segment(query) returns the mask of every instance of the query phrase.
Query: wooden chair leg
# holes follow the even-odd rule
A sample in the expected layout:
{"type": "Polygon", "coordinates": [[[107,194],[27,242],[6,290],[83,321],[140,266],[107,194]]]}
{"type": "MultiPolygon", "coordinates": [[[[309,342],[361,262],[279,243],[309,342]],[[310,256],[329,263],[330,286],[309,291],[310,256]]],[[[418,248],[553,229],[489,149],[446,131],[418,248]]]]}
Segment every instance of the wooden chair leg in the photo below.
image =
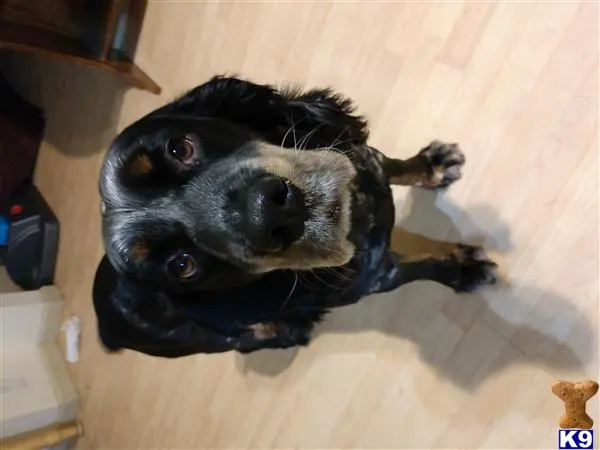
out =
{"type": "Polygon", "coordinates": [[[0,448],[3,450],[39,450],[48,447],[52,447],[72,438],[83,436],[83,424],[79,421],[74,421],[55,425],[26,433],[10,437],[5,439],[0,442],[0,448]]]}

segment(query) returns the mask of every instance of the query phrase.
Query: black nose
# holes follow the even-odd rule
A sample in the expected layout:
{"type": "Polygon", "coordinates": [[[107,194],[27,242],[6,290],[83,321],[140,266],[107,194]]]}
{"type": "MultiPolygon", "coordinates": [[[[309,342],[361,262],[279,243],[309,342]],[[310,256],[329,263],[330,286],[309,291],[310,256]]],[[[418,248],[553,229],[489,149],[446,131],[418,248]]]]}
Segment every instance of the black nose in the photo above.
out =
{"type": "Polygon", "coordinates": [[[280,250],[287,247],[299,239],[304,231],[304,224],[307,217],[307,210],[302,192],[284,179],[273,176],[266,176],[252,182],[247,191],[246,196],[245,218],[247,229],[247,234],[251,244],[258,249],[271,252],[280,250]]]}

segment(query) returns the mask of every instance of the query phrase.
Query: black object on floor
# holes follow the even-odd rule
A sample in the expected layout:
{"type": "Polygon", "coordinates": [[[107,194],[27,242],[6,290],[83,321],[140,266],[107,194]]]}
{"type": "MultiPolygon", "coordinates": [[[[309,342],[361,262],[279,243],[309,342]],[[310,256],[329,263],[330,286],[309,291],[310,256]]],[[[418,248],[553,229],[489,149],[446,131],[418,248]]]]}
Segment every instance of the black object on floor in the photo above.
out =
{"type": "Polygon", "coordinates": [[[53,283],[59,238],[59,225],[56,217],[34,185],[25,183],[0,209],[0,213],[9,224],[8,238],[3,253],[3,263],[9,276],[17,285],[26,290],[34,290],[53,283]]]}

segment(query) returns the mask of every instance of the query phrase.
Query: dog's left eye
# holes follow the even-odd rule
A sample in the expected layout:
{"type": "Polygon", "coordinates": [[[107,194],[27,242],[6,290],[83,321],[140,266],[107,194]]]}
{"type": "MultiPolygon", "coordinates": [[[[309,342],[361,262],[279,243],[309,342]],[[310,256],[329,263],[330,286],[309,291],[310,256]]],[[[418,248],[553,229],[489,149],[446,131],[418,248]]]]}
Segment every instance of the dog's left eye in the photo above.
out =
{"type": "Polygon", "coordinates": [[[172,139],[167,142],[166,150],[169,156],[177,160],[186,165],[190,165],[195,161],[197,154],[196,146],[192,139],[188,138],[184,138],[182,139],[172,139]]]}
{"type": "Polygon", "coordinates": [[[174,277],[178,279],[184,280],[188,280],[195,276],[198,272],[198,265],[196,259],[192,256],[186,253],[182,253],[177,255],[170,259],[167,265],[167,269],[170,274],[174,277]]]}

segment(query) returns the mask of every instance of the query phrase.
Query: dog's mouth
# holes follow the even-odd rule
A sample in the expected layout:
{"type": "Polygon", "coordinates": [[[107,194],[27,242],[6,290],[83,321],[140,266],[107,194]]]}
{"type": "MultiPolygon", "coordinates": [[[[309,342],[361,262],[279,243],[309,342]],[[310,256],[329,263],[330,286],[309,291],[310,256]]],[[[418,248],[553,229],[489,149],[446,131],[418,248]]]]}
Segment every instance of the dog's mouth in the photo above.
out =
{"type": "Polygon", "coordinates": [[[306,214],[301,235],[287,246],[277,251],[253,255],[248,258],[252,272],[263,273],[278,269],[309,270],[320,267],[344,266],[354,254],[354,245],[349,241],[348,236],[351,230],[351,210],[352,198],[351,187],[356,171],[350,159],[338,152],[329,150],[319,150],[298,152],[266,144],[261,144],[258,157],[251,159],[249,164],[287,181],[302,193],[306,214]]]}

